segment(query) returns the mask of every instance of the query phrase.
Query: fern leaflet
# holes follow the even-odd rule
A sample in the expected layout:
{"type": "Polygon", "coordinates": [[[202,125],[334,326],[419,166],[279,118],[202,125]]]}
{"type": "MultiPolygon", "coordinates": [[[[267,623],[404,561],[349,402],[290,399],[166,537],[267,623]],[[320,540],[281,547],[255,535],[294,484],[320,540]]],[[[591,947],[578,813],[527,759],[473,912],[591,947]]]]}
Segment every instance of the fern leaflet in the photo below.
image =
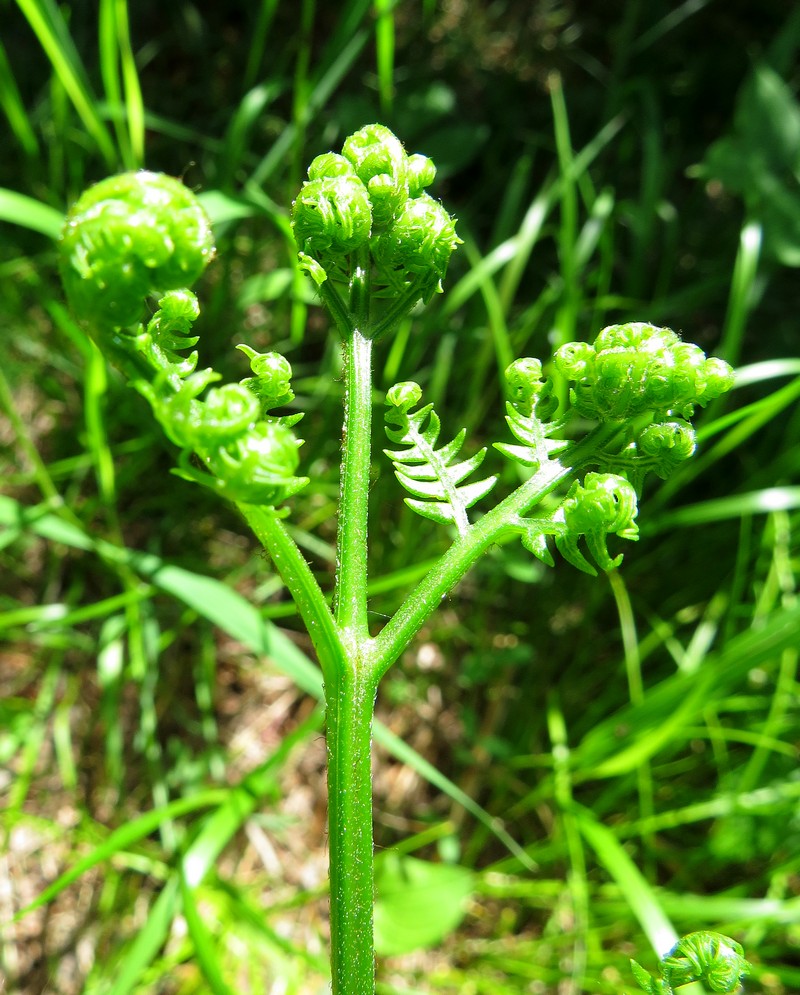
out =
{"type": "Polygon", "coordinates": [[[386,433],[390,441],[409,447],[401,451],[383,450],[394,464],[397,480],[414,497],[405,499],[407,505],[420,515],[442,524],[454,524],[461,535],[466,534],[470,526],[467,510],[490,491],[496,482],[495,476],[467,484],[463,483],[482,463],[486,453],[485,447],[469,459],[453,462],[462,448],[466,433],[463,428],[451,442],[437,449],[436,447],[441,425],[431,403],[415,411],[410,411],[421,399],[421,388],[414,382],[404,382],[394,386],[387,394],[386,433]]]}
{"type": "Polygon", "coordinates": [[[525,466],[536,470],[553,456],[562,452],[572,444],[567,440],[555,440],[548,437],[563,428],[563,419],[548,420],[554,415],[559,403],[553,392],[553,384],[549,378],[542,379],[542,363],[538,359],[524,358],[514,362],[505,372],[506,383],[510,399],[506,405],[506,420],[513,435],[522,445],[495,443],[495,447],[507,457],[525,466]]]}

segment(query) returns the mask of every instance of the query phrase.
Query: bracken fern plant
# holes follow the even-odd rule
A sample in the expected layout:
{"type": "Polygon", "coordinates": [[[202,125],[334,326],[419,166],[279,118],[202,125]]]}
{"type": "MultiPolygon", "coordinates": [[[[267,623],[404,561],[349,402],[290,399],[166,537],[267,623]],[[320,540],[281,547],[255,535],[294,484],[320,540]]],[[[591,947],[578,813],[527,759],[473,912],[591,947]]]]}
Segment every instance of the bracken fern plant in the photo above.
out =
{"type": "MultiPolygon", "coordinates": [[[[378,683],[450,591],[486,550],[517,538],[538,560],[554,565],[553,549],[582,572],[614,571],[623,557],[608,550],[609,537],[636,541],[638,500],[647,473],[665,478],[695,452],[694,410],[725,393],[734,383],[731,368],[667,329],[636,321],[603,329],[593,343],[575,342],[559,347],[548,369],[537,358],[519,358],[505,371],[507,438],[494,444],[501,457],[518,465],[520,484],[489,507],[499,477],[481,474],[487,450],[464,457],[465,431],[443,438],[440,418],[411,379],[394,385],[385,396],[386,451],[410,509],[451,531],[451,545],[377,633],[368,626],[368,510],[373,402],[372,359],[374,345],[441,290],[451,255],[460,242],[453,217],[426,191],[436,175],[430,158],[409,154],[387,127],[367,125],[346,139],[340,151],[315,158],[290,213],[300,261],[336,326],[344,359],[344,412],[334,591],[329,601],[284,523],[288,500],[304,487],[296,414],[280,413],[293,399],[290,364],[282,356],[241,346],[251,372],[238,383],[224,383],[212,368],[199,368],[193,326],[199,306],[191,287],[215,255],[209,222],[192,193],[174,178],[148,172],[128,173],[102,181],[84,193],[67,216],[60,245],[61,275],[72,310],[152,409],[153,415],[179,451],[175,473],[233,502],[269,554],[299,610],[316,651],[325,684],[328,753],[331,961],[333,995],[366,995],[374,990],[371,728],[378,683]]],[[[664,985],[682,984],[673,969],[664,985]]]]}

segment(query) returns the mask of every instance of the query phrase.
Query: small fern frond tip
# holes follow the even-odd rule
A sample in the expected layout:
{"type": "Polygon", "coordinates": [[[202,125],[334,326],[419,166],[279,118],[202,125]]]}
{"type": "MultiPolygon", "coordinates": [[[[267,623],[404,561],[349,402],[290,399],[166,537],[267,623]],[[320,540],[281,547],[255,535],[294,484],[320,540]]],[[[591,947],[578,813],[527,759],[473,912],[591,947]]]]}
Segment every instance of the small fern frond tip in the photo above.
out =
{"type": "Polygon", "coordinates": [[[393,386],[387,394],[386,433],[391,442],[408,448],[400,450],[383,450],[393,463],[398,481],[413,497],[405,499],[408,506],[422,516],[442,524],[454,524],[461,535],[466,534],[470,526],[467,510],[492,490],[497,478],[493,476],[467,484],[463,483],[482,463],[487,449],[482,449],[467,459],[455,461],[463,445],[466,433],[462,429],[452,441],[436,449],[441,425],[432,403],[412,411],[422,397],[421,387],[413,382],[404,382],[393,386]]]}

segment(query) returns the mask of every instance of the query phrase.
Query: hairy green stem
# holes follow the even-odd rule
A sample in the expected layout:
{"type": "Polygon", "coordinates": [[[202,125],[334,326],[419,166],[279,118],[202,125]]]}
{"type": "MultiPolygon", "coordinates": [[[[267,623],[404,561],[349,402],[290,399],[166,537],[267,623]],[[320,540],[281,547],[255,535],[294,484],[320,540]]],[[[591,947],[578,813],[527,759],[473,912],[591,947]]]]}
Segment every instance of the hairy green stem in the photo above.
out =
{"type": "Polygon", "coordinates": [[[344,340],[345,378],[345,393],[337,548],[337,571],[334,600],[336,620],[351,639],[362,640],[368,638],[367,611],[367,544],[372,400],[371,367],[372,342],[358,327],[344,340]]]}
{"type": "Polygon", "coordinates": [[[331,965],[333,995],[373,995],[375,974],[373,931],[374,863],[373,856],[371,756],[371,730],[377,683],[364,673],[367,669],[358,658],[352,660],[327,693],[328,801],[329,813],[331,965]]]}
{"type": "Polygon", "coordinates": [[[267,507],[252,505],[240,502],[237,506],[249,525],[268,553],[291,594],[305,625],[318,656],[326,686],[332,684],[344,658],[345,653],[338,630],[324,596],[306,560],[274,510],[267,507]]]}
{"type": "Polygon", "coordinates": [[[481,519],[464,535],[458,538],[417,587],[407,598],[375,640],[375,662],[379,669],[378,680],[400,655],[428,618],[482,554],[507,529],[513,517],[521,515],[571,474],[572,468],[555,462],[548,462],[528,481],[481,519]]]}

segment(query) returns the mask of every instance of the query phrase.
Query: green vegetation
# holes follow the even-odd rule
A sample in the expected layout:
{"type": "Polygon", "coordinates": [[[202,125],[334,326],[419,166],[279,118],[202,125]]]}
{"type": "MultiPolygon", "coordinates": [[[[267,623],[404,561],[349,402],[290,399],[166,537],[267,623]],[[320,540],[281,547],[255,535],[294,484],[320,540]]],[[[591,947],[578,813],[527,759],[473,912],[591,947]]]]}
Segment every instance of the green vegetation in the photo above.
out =
{"type": "MultiPolygon", "coordinates": [[[[798,608],[795,593],[799,366],[788,288],[800,235],[794,224],[800,113],[790,75],[800,18],[771,23],[767,7],[755,32],[693,4],[652,19],[633,2],[619,5],[609,65],[599,62],[598,25],[564,6],[508,4],[501,31],[490,32],[495,9],[355,3],[324,11],[267,2],[247,16],[115,1],[92,12],[21,0],[0,30],[0,93],[15,157],[1,183],[4,336],[0,400],[8,418],[3,482],[3,858],[11,872],[2,916],[2,970],[20,992],[318,992],[328,979],[322,674],[328,687],[328,742],[343,743],[361,757],[356,770],[332,748],[332,854],[351,846],[350,828],[367,824],[364,745],[376,679],[399,657],[382,682],[375,728],[376,946],[378,991],[617,992],[632,984],[628,959],[662,963],[662,982],[637,965],[635,979],[653,989],[736,983],[728,968],[740,940],[764,991],[794,986],[798,608]],[[67,236],[62,270],[76,313],[89,306],[95,337],[63,306],[54,238],[87,220],[110,246],[120,233],[104,185],[89,184],[146,165],[155,189],[166,183],[190,229],[143,219],[148,250],[107,294],[113,266],[84,294],[97,263],[67,236]],[[713,66],[727,90],[704,93],[707,123],[686,99],[704,68],[686,61],[686,37],[715,25],[748,32],[753,64],[736,63],[730,43],[713,66]],[[362,161],[359,141],[342,149],[359,183],[369,189],[374,241],[365,242],[361,194],[341,157],[327,154],[367,121],[381,119],[429,159],[391,157],[391,170],[362,161]],[[693,373],[654,392],[651,367],[637,358],[654,343],[693,373]],[[134,336],[142,272],[158,269],[161,295],[134,336]],[[337,669],[337,652],[369,665],[365,693],[353,695],[337,669]],[[636,539],[636,489],[643,493],[642,542],[629,546],[622,571],[609,533],[636,539]],[[340,439],[335,426],[346,402],[345,493],[336,527],[340,439]],[[600,428],[570,448],[566,406],[600,428]],[[386,403],[389,450],[406,504],[369,411],[386,403]],[[535,501],[577,469],[591,469],[528,518],[535,501]],[[582,572],[611,571],[596,581],[562,562],[553,571],[547,537],[582,572]],[[243,514],[277,563],[257,555],[243,514]],[[160,245],[178,245],[180,266],[159,258],[160,245]],[[732,395],[724,367],[702,349],[737,367],[732,395]],[[648,323],[669,322],[702,348],[648,323]],[[287,499],[286,520],[261,506],[287,499]],[[345,242],[329,238],[328,221],[343,225],[345,242]]],[[[359,897],[368,883],[368,846],[334,877],[333,892],[359,897]]]]}

